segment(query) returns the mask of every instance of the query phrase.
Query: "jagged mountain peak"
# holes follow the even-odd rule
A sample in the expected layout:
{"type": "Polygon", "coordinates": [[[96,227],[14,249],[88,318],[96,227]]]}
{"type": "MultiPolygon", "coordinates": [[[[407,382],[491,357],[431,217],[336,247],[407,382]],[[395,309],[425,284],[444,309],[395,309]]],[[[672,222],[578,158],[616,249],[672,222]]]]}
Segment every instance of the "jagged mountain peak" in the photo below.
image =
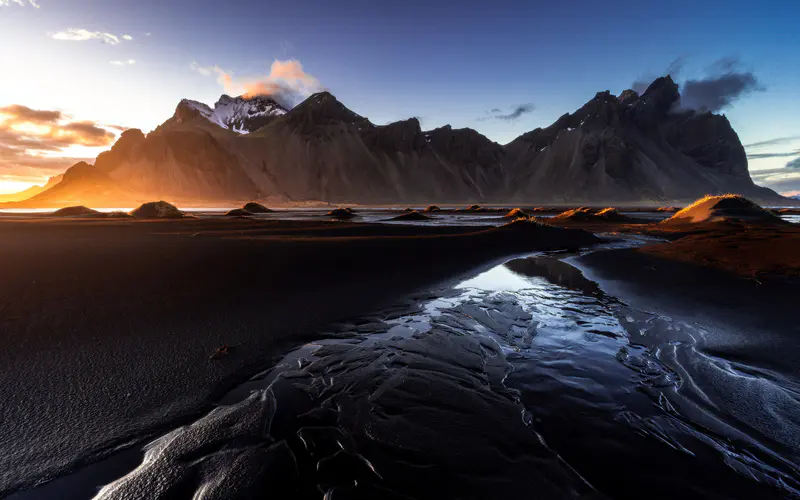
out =
{"type": "Polygon", "coordinates": [[[181,100],[172,119],[179,123],[183,123],[202,118],[225,129],[244,134],[252,132],[266,125],[274,118],[287,113],[287,109],[271,97],[262,95],[232,97],[224,93],[215,104],[213,108],[203,103],[188,99],[181,100]]]}
{"type": "Polygon", "coordinates": [[[342,125],[360,130],[367,130],[375,127],[368,119],[350,110],[328,91],[323,91],[311,95],[286,114],[283,120],[294,128],[307,134],[314,134],[321,129],[342,125]]]}

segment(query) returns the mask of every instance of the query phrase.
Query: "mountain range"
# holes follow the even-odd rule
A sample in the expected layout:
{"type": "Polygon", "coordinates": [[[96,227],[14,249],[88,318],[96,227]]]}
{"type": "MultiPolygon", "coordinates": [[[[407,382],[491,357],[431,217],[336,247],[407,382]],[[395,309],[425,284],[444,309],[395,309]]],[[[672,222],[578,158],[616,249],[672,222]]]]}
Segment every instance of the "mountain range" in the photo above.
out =
{"type": "Polygon", "coordinates": [[[682,109],[678,85],[668,76],[656,79],[641,95],[630,89],[617,96],[601,91],[574,113],[565,114],[548,127],[529,131],[503,146],[470,129],[452,129],[449,125],[424,132],[416,118],[378,126],[347,108],[328,92],[316,93],[289,111],[269,97],[222,96],[213,108],[193,100],[180,101],[173,116],[147,135],[136,129],[125,130],[111,149],[100,154],[92,165],[82,162],[69,168],[60,181],[12,205],[31,207],[50,207],[77,204],[119,207],[159,198],[185,203],[228,203],[249,200],[378,204],[424,203],[590,204],[595,203],[645,204],[689,201],[706,194],[735,192],[767,204],[786,200],[771,190],[755,185],[750,178],[745,150],[725,115],[682,109]]]}

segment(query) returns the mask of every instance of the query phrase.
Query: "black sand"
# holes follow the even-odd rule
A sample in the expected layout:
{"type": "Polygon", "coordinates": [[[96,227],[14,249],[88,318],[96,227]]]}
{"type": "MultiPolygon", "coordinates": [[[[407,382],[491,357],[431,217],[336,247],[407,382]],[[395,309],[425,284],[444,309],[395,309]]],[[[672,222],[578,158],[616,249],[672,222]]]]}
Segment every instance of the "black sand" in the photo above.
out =
{"type": "Polygon", "coordinates": [[[0,343],[0,367],[2,408],[0,432],[0,496],[67,471],[120,447],[145,440],[159,430],[207,411],[210,399],[267,365],[285,350],[315,337],[330,323],[372,311],[420,287],[448,279],[497,258],[532,251],[583,246],[596,241],[590,234],[523,223],[476,232],[476,228],[390,226],[346,223],[184,219],[167,221],[36,220],[0,220],[0,343]],[[210,359],[224,345],[225,354],[210,359]]]}

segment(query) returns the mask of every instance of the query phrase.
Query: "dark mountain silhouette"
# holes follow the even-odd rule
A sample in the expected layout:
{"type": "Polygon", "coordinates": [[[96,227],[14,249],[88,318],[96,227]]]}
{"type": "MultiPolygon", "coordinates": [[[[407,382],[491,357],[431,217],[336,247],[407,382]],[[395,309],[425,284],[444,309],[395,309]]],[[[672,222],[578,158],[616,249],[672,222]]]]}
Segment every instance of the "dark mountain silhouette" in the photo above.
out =
{"type": "Polygon", "coordinates": [[[681,109],[678,87],[668,76],[655,80],[641,96],[629,89],[618,96],[602,91],[573,114],[565,114],[549,127],[527,132],[503,147],[473,130],[443,127],[423,132],[416,118],[380,126],[351,111],[328,92],[316,93],[288,112],[268,98],[222,97],[213,109],[194,101],[182,100],[172,117],[147,135],[136,129],[125,131],[110,150],[99,155],[93,167],[82,163],[70,168],[62,182],[21,203],[27,206],[52,206],[66,199],[91,206],[115,197],[115,205],[159,199],[229,202],[268,198],[278,201],[320,200],[335,203],[446,203],[497,202],[521,204],[570,203],[657,203],[692,200],[706,194],[736,192],[765,203],[786,201],[771,190],[754,185],[749,175],[745,150],[725,116],[681,109]]]}

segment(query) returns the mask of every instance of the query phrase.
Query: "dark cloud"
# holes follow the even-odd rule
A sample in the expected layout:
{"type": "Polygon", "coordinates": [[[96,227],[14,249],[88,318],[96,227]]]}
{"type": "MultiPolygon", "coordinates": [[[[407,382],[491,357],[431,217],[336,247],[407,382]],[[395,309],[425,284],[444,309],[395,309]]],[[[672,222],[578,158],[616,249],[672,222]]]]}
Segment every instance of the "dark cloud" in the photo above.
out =
{"type": "MultiPolygon", "coordinates": [[[[753,92],[765,90],[753,72],[740,70],[740,61],[733,57],[727,57],[718,60],[708,68],[708,77],[697,79],[688,79],[680,83],[681,101],[680,108],[707,112],[718,112],[728,107],[740,98],[753,92]]],[[[676,58],[669,65],[663,73],[669,75],[677,82],[683,72],[684,58],[676,58]]],[[[632,84],[631,88],[641,95],[657,77],[649,74],[639,78],[632,84]]]]}
{"type": "Polygon", "coordinates": [[[533,104],[528,103],[516,106],[513,110],[506,114],[505,114],[498,108],[494,108],[487,112],[487,116],[479,118],[478,121],[483,121],[491,119],[513,121],[524,115],[532,112],[535,108],[533,104]]]}
{"type": "Polygon", "coordinates": [[[788,162],[785,166],[786,169],[796,170],[800,170],[800,157],[798,157],[788,162]]]}
{"type": "Polygon", "coordinates": [[[794,142],[800,140],[800,136],[790,136],[786,137],[783,137],[766,140],[748,144],[744,145],[745,148],[750,148],[750,149],[763,147],[768,146],[784,144],[794,142]]]}
{"type": "Polygon", "coordinates": [[[709,76],[703,79],[691,79],[683,82],[681,92],[681,107],[701,111],[717,112],[729,106],[741,97],[756,91],[764,91],[763,87],[752,72],[739,70],[739,60],[732,58],[726,58],[718,61],[712,66],[709,76]]]}
{"type": "Polygon", "coordinates": [[[703,80],[690,80],[684,83],[681,102],[682,107],[702,111],[717,112],[731,105],[734,101],[747,94],[761,89],[757,79],[752,73],[733,73],[703,80]]]}

